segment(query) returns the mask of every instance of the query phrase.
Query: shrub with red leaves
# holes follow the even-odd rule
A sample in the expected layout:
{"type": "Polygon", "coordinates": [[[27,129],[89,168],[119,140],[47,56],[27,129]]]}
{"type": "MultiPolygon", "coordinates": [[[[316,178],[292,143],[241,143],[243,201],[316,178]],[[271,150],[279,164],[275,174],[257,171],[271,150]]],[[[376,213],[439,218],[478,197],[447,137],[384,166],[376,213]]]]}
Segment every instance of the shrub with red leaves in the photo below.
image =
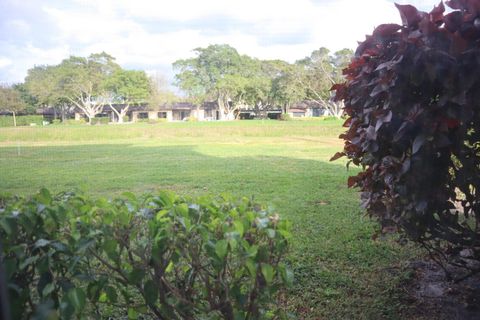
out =
{"type": "Polygon", "coordinates": [[[402,25],[390,24],[381,25],[360,44],[350,65],[344,71],[346,82],[335,86],[337,100],[344,100],[348,131],[340,136],[345,140],[344,150],[334,156],[332,160],[345,156],[352,162],[363,167],[363,171],[348,180],[349,187],[358,187],[361,191],[362,204],[370,215],[379,219],[384,230],[399,229],[411,238],[451,262],[475,272],[480,271],[475,265],[480,261],[480,0],[452,0],[445,3],[453,10],[447,14],[442,2],[429,13],[419,11],[411,5],[396,5],[402,17],[402,25]]]}

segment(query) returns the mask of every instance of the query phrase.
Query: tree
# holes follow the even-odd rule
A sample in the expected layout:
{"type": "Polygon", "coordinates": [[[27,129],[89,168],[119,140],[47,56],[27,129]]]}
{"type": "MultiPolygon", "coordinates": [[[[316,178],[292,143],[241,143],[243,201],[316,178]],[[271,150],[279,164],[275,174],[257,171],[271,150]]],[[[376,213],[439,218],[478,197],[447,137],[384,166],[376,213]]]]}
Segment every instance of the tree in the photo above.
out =
{"type": "Polygon", "coordinates": [[[296,62],[303,70],[298,79],[305,87],[307,92],[307,98],[312,100],[323,106],[332,116],[339,117],[343,115],[343,101],[334,101],[330,90],[332,86],[343,81],[342,70],[348,63],[353,55],[353,52],[349,49],[338,50],[332,57],[329,50],[323,47],[312,52],[310,56],[296,62]]]}
{"type": "Polygon", "coordinates": [[[84,112],[90,123],[95,116],[100,113],[110,97],[105,87],[106,80],[116,72],[120,67],[112,56],[104,52],[97,54],[92,54],[87,58],[71,56],[55,68],[56,72],[57,88],[61,96],[84,112]]]}
{"type": "Polygon", "coordinates": [[[157,72],[154,74],[149,76],[150,94],[148,98],[148,103],[150,108],[155,109],[162,105],[175,102],[178,100],[178,97],[169,89],[167,80],[163,74],[157,72]]]}
{"type": "Polygon", "coordinates": [[[233,120],[238,109],[241,96],[241,91],[245,82],[245,71],[242,67],[242,57],[235,49],[228,45],[211,45],[206,48],[198,48],[194,50],[197,57],[183,60],[177,60],[173,66],[178,72],[176,76],[176,82],[180,89],[184,90],[190,97],[200,97],[204,100],[209,99],[213,99],[217,101],[220,112],[220,118],[223,120],[233,120]]]}
{"type": "Polygon", "coordinates": [[[347,82],[336,86],[336,99],[345,101],[348,131],[340,136],[345,140],[344,150],[332,159],[346,155],[354,164],[363,166],[362,172],[348,179],[348,186],[360,188],[362,204],[371,216],[378,218],[382,226],[382,231],[399,230],[429,250],[437,261],[448,262],[467,271],[464,276],[456,276],[456,281],[480,271],[480,106],[480,62],[478,14],[480,7],[480,1],[453,0],[446,3],[454,10],[446,15],[443,2],[429,13],[421,12],[411,5],[397,5],[404,25],[389,24],[381,25],[358,47],[353,61],[345,71],[347,82]]]}
{"type": "Polygon", "coordinates": [[[302,68],[295,64],[291,64],[285,63],[280,70],[279,73],[273,81],[272,86],[272,95],[274,101],[282,106],[284,113],[288,113],[290,108],[293,103],[304,100],[307,95],[305,86],[303,85],[302,78],[304,77],[302,68]]]}
{"type": "Polygon", "coordinates": [[[22,100],[21,93],[10,86],[4,84],[0,86],[0,111],[11,112],[13,116],[13,123],[16,128],[16,114],[20,111],[25,110],[26,106],[25,102],[22,100]]]}
{"type": "Polygon", "coordinates": [[[113,74],[105,79],[104,88],[105,94],[108,98],[107,101],[112,111],[116,114],[118,123],[123,123],[123,119],[128,111],[131,104],[136,104],[144,102],[147,100],[150,94],[150,83],[148,78],[144,71],[128,70],[124,70],[119,68],[113,72],[113,74]],[[115,103],[120,104],[119,110],[112,105],[115,103]]]}
{"type": "Polygon", "coordinates": [[[38,101],[35,96],[32,95],[27,88],[24,83],[17,83],[12,86],[14,90],[18,91],[22,100],[25,104],[25,112],[28,113],[34,113],[36,112],[36,108],[38,104],[38,101]]]}
{"type": "Polygon", "coordinates": [[[28,70],[28,74],[25,80],[24,86],[29,95],[33,96],[35,100],[34,103],[39,106],[53,108],[54,112],[54,119],[58,111],[60,113],[62,121],[65,121],[66,115],[74,109],[72,105],[64,96],[62,91],[61,91],[59,79],[60,75],[58,66],[36,66],[33,68],[28,70]]]}

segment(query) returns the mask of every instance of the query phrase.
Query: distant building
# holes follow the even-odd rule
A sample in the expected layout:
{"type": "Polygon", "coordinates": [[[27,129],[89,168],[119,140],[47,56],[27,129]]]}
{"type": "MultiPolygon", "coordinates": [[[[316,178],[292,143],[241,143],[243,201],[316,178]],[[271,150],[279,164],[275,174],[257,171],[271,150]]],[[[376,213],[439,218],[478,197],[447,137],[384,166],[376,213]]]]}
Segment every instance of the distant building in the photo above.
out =
{"type": "Polygon", "coordinates": [[[291,117],[295,118],[310,117],[314,117],[327,116],[328,114],[327,109],[317,102],[313,101],[303,101],[294,104],[287,112],[291,117]]]}
{"type": "MultiPolygon", "coordinates": [[[[183,121],[194,118],[200,121],[214,121],[220,119],[220,111],[216,102],[206,102],[199,106],[193,104],[189,102],[175,102],[177,103],[165,104],[153,109],[146,104],[138,105],[131,105],[123,120],[127,122],[152,121],[163,119],[166,121],[183,121]]],[[[325,108],[315,101],[302,101],[291,106],[287,112],[292,118],[315,117],[329,115],[325,108]]],[[[278,119],[283,112],[282,108],[276,107],[265,108],[261,110],[244,106],[237,111],[236,119],[278,119]]],[[[108,118],[110,122],[115,122],[117,116],[115,112],[111,109],[110,105],[105,105],[101,113],[95,116],[99,118],[108,118]]],[[[85,118],[85,114],[77,108],[66,117],[78,120],[85,118]]],[[[42,110],[45,117],[50,118],[58,116],[53,108],[46,108],[42,110]]],[[[125,105],[119,104],[115,104],[111,106],[119,111],[125,107],[125,105]]]]}

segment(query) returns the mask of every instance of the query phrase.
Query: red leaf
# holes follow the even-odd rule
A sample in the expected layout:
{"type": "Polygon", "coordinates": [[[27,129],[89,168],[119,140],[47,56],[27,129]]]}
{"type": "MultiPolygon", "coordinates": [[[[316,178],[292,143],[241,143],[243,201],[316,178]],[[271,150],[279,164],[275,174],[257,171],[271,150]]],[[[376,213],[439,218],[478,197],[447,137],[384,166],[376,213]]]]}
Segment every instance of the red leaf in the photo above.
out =
{"type": "Polygon", "coordinates": [[[446,5],[453,9],[465,9],[466,5],[466,4],[465,0],[448,0],[444,3],[446,3],[446,5]]]}
{"type": "Polygon", "coordinates": [[[330,161],[334,161],[346,155],[345,154],[344,152],[337,152],[330,160],[330,161]]]}
{"type": "Polygon", "coordinates": [[[351,118],[349,118],[344,122],[343,127],[350,127],[351,124],[353,119],[351,118]]]}
{"type": "Polygon", "coordinates": [[[460,28],[463,21],[462,13],[458,11],[455,11],[448,14],[444,17],[445,25],[446,29],[451,32],[455,32],[460,28]]]}
{"type": "Polygon", "coordinates": [[[391,35],[395,33],[402,28],[401,27],[401,26],[397,24],[381,24],[383,25],[379,25],[373,32],[373,36],[379,36],[383,37],[391,35]]]}
{"type": "Polygon", "coordinates": [[[442,1],[438,6],[435,6],[433,10],[429,13],[430,17],[430,21],[435,22],[433,23],[439,22],[443,20],[443,14],[445,11],[445,7],[442,1]]]}
{"type": "Polygon", "coordinates": [[[352,188],[353,187],[357,184],[358,180],[358,176],[350,176],[348,179],[347,186],[348,184],[348,188],[352,188]]]}
{"type": "Polygon", "coordinates": [[[446,120],[447,127],[450,129],[456,128],[460,125],[460,121],[456,119],[448,118],[446,120]]]}
{"type": "Polygon", "coordinates": [[[414,6],[410,5],[403,5],[395,4],[400,13],[403,25],[409,27],[415,27],[421,20],[425,15],[425,13],[417,10],[414,6]]]}

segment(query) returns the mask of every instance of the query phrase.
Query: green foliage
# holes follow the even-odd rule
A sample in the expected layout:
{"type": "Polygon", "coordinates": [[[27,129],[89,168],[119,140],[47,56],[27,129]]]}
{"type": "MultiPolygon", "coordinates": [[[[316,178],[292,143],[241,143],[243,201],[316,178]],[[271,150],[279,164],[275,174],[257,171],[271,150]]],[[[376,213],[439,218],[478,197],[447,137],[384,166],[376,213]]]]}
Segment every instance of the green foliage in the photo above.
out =
{"type": "MultiPolygon", "coordinates": [[[[42,125],[44,120],[43,116],[39,115],[27,115],[23,116],[16,116],[16,117],[17,126],[28,126],[31,124],[39,125],[41,126],[42,125]]],[[[13,116],[7,115],[5,116],[0,116],[0,127],[14,127],[13,116]]]]}
{"type": "Polygon", "coordinates": [[[108,117],[94,117],[96,118],[92,118],[90,124],[94,125],[107,124],[110,122],[110,118],[108,117]]]}
{"type": "Polygon", "coordinates": [[[0,111],[7,112],[16,113],[25,110],[27,107],[27,105],[23,99],[21,92],[14,87],[4,85],[0,85],[0,111]]]}
{"type": "Polygon", "coordinates": [[[234,200],[227,196],[216,198],[203,197],[193,200],[182,198],[171,192],[160,192],[154,195],[148,194],[138,198],[133,193],[124,193],[122,197],[111,200],[90,198],[84,195],[65,193],[54,196],[45,188],[29,199],[5,196],[0,196],[0,232],[3,248],[1,260],[5,265],[13,319],[39,318],[106,317],[135,317],[142,315],[163,319],[270,319],[276,316],[284,316],[275,300],[279,293],[293,282],[293,274],[283,261],[288,246],[290,223],[271,211],[247,199],[234,200]]]}

